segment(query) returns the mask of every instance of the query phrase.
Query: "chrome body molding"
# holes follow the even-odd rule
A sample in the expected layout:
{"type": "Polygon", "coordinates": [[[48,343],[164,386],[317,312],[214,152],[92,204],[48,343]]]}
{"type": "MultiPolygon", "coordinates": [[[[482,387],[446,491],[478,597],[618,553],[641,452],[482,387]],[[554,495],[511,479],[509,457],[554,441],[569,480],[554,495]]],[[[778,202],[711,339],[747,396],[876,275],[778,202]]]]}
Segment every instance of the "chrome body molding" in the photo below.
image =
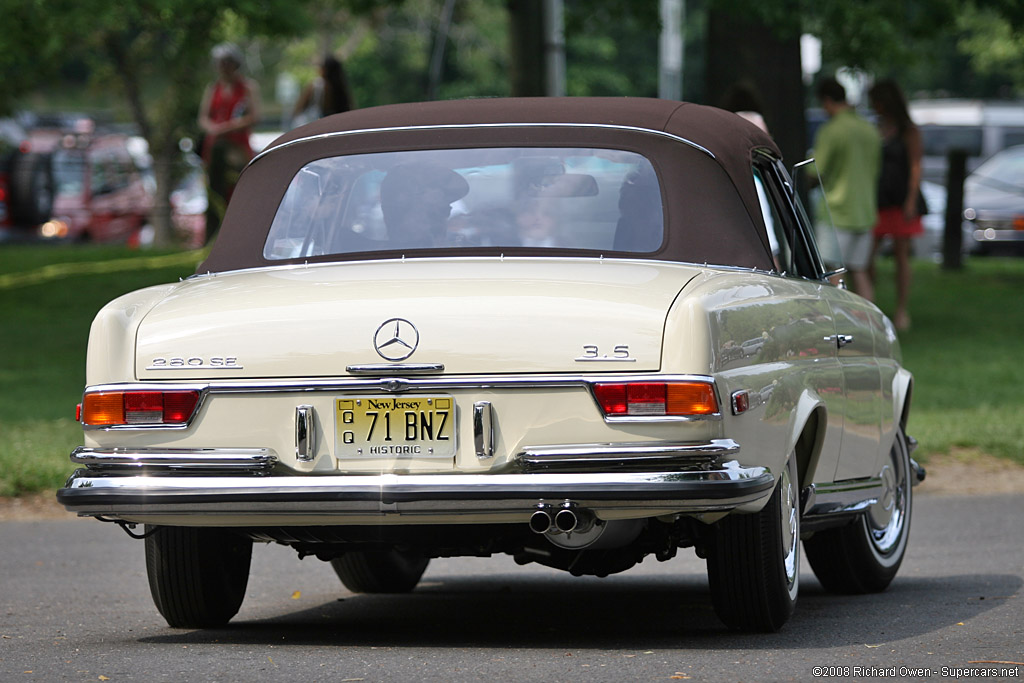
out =
{"type": "MultiPolygon", "coordinates": [[[[100,448],[78,447],[70,455],[71,461],[85,466],[91,471],[108,473],[139,474],[140,470],[153,470],[165,472],[194,471],[236,473],[268,473],[280,459],[270,448],[214,448],[192,449],[158,448],[100,448]]],[[[76,473],[68,481],[74,480],[80,474],[76,473]]]]}
{"type": "Polygon", "coordinates": [[[218,515],[244,515],[248,517],[285,518],[291,515],[325,515],[323,523],[347,523],[345,516],[374,518],[375,522],[387,517],[467,515],[467,523],[486,522],[486,514],[520,515],[524,522],[536,511],[538,502],[571,500],[596,510],[704,512],[729,510],[770,497],[775,479],[765,467],[743,468],[733,461],[716,470],[684,472],[493,474],[268,476],[264,477],[142,476],[110,476],[79,469],[57,493],[58,501],[70,511],[83,515],[125,519],[176,516],[214,517],[218,515]]]}
{"type": "Polygon", "coordinates": [[[691,470],[700,469],[708,470],[720,465],[723,459],[737,455],[740,450],[740,445],[730,439],[714,439],[706,443],[691,443],[669,444],[654,442],[602,444],[578,444],[530,447],[515,455],[513,461],[524,471],[560,469],[578,471],[590,468],[598,468],[619,470],[644,468],[653,469],[691,470]]]}
{"type": "Polygon", "coordinates": [[[881,476],[874,477],[824,484],[813,484],[803,490],[801,495],[803,514],[801,525],[804,532],[841,525],[852,521],[878,501],[886,490],[881,476]]]}

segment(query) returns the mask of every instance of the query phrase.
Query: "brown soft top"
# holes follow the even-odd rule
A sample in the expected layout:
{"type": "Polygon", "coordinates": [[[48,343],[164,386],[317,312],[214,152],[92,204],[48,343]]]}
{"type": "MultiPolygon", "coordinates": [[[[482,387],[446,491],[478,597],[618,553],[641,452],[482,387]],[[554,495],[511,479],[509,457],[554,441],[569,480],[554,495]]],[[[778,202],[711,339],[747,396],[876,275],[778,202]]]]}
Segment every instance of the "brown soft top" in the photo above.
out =
{"type": "MultiPolygon", "coordinates": [[[[219,272],[291,262],[263,258],[263,246],[276,210],[290,181],[301,167],[319,158],[351,154],[416,149],[510,146],[585,146],[627,149],[646,155],[659,173],[666,215],[667,239],[659,251],[642,256],[654,259],[772,269],[771,255],[751,169],[753,156],[758,149],[778,158],[781,153],[768,135],[739,116],[723,110],[690,103],[644,98],[496,98],[397,104],[356,110],[320,119],[282,135],[257,156],[240,177],[215,244],[197,272],[219,272]]],[[[384,251],[296,259],[301,262],[356,260],[396,256],[384,251]]],[[[490,255],[487,248],[457,250],[459,255],[490,255]]],[[[502,248],[504,255],[529,255],[537,250],[502,248]]],[[[444,256],[446,249],[433,249],[418,255],[444,256]]]]}

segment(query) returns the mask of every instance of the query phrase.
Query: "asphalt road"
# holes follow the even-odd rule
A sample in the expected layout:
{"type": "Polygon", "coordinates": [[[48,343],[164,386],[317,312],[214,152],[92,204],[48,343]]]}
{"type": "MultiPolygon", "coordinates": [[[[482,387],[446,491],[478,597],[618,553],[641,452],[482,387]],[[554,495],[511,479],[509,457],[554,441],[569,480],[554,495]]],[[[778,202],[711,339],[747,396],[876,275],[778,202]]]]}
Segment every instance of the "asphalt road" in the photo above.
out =
{"type": "Polygon", "coordinates": [[[142,545],[114,526],[85,520],[2,522],[0,537],[0,681],[259,681],[285,678],[298,681],[618,681],[721,680],[736,681],[817,680],[815,666],[836,678],[866,680],[907,676],[919,680],[950,680],[957,669],[1009,669],[1009,681],[1024,678],[1024,665],[971,662],[1024,662],[1024,496],[957,497],[918,495],[908,556],[899,575],[885,594],[853,597],[826,595],[805,567],[797,612],[779,635],[741,635],[725,630],[713,614],[702,562],[687,550],[666,564],[650,558],[629,572],[604,579],[577,578],[538,566],[519,567],[508,557],[434,560],[417,591],[407,596],[354,596],[345,591],[328,565],[280,546],[256,546],[247,599],[229,629],[188,631],[168,629],[149,600],[142,545]]]}

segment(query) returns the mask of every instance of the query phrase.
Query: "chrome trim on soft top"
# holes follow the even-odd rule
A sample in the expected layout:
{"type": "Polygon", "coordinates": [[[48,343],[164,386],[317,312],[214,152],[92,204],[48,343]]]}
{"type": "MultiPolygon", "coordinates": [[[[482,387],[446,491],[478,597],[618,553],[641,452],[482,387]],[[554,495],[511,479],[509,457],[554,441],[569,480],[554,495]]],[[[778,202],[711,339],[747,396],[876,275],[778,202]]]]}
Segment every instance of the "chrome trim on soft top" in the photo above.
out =
{"type": "Polygon", "coordinates": [[[492,123],[458,124],[435,124],[363,129],[344,131],[337,131],[298,138],[261,151],[248,164],[253,165],[260,159],[276,151],[304,143],[323,141],[327,139],[357,135],[396,132],[440,130],[452,130],[508,128],[594,128],[645,133],[668,138],[685,144],[716,160],[715,155],[705,147],[685,138],[663,131],[635,126],[595,123],[544,122],[524,123],[502,122],[492,123]]]}
{"type": "MultiPolygon", "coordinates": [[[[743,266],[702,262],[670,261],[662,259],[647,259],[630,256],[580,256],[576,255],[544,256],[535,255],[525,256],[511,256],[502,254],[491,256],[439,256],[433,255],[417,256],[414,261],[421,263],[432,261],[471,261],[488,260],[501,263],[527,260],[536,261],[549,261],[563,263],[570,261],[610,263],[623,263],[691,268],[706,270],[719,270],[732,272],[755,273],[768,276],[785,277],[782,273],[743,266]]],[[[297,263],[286,262],[239,268],[230,270],[195,273],[183,278],[183,282],[208,278],[213,278],[240,273],[250,273],[264,271],[291,270],[308,270],[358,264],[360,265],[402,263],[412,262],[403,255],[360,260],[325,261],[297,263]]]]}

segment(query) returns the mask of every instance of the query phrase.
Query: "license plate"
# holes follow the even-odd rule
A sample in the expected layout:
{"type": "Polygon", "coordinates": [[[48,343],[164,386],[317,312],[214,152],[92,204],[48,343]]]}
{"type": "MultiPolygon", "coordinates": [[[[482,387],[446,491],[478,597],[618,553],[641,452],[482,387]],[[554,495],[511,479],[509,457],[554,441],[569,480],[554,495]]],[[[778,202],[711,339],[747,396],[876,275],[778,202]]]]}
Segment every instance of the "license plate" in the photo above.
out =
{"type": "Polygon", "coordinates": [[[338,457],[454,457],[456,449],[455,408],[454,400],[449,396],[431,396],[393,397],[368,396],[370,397],[336,398],[336,441],[338,457]]]}

